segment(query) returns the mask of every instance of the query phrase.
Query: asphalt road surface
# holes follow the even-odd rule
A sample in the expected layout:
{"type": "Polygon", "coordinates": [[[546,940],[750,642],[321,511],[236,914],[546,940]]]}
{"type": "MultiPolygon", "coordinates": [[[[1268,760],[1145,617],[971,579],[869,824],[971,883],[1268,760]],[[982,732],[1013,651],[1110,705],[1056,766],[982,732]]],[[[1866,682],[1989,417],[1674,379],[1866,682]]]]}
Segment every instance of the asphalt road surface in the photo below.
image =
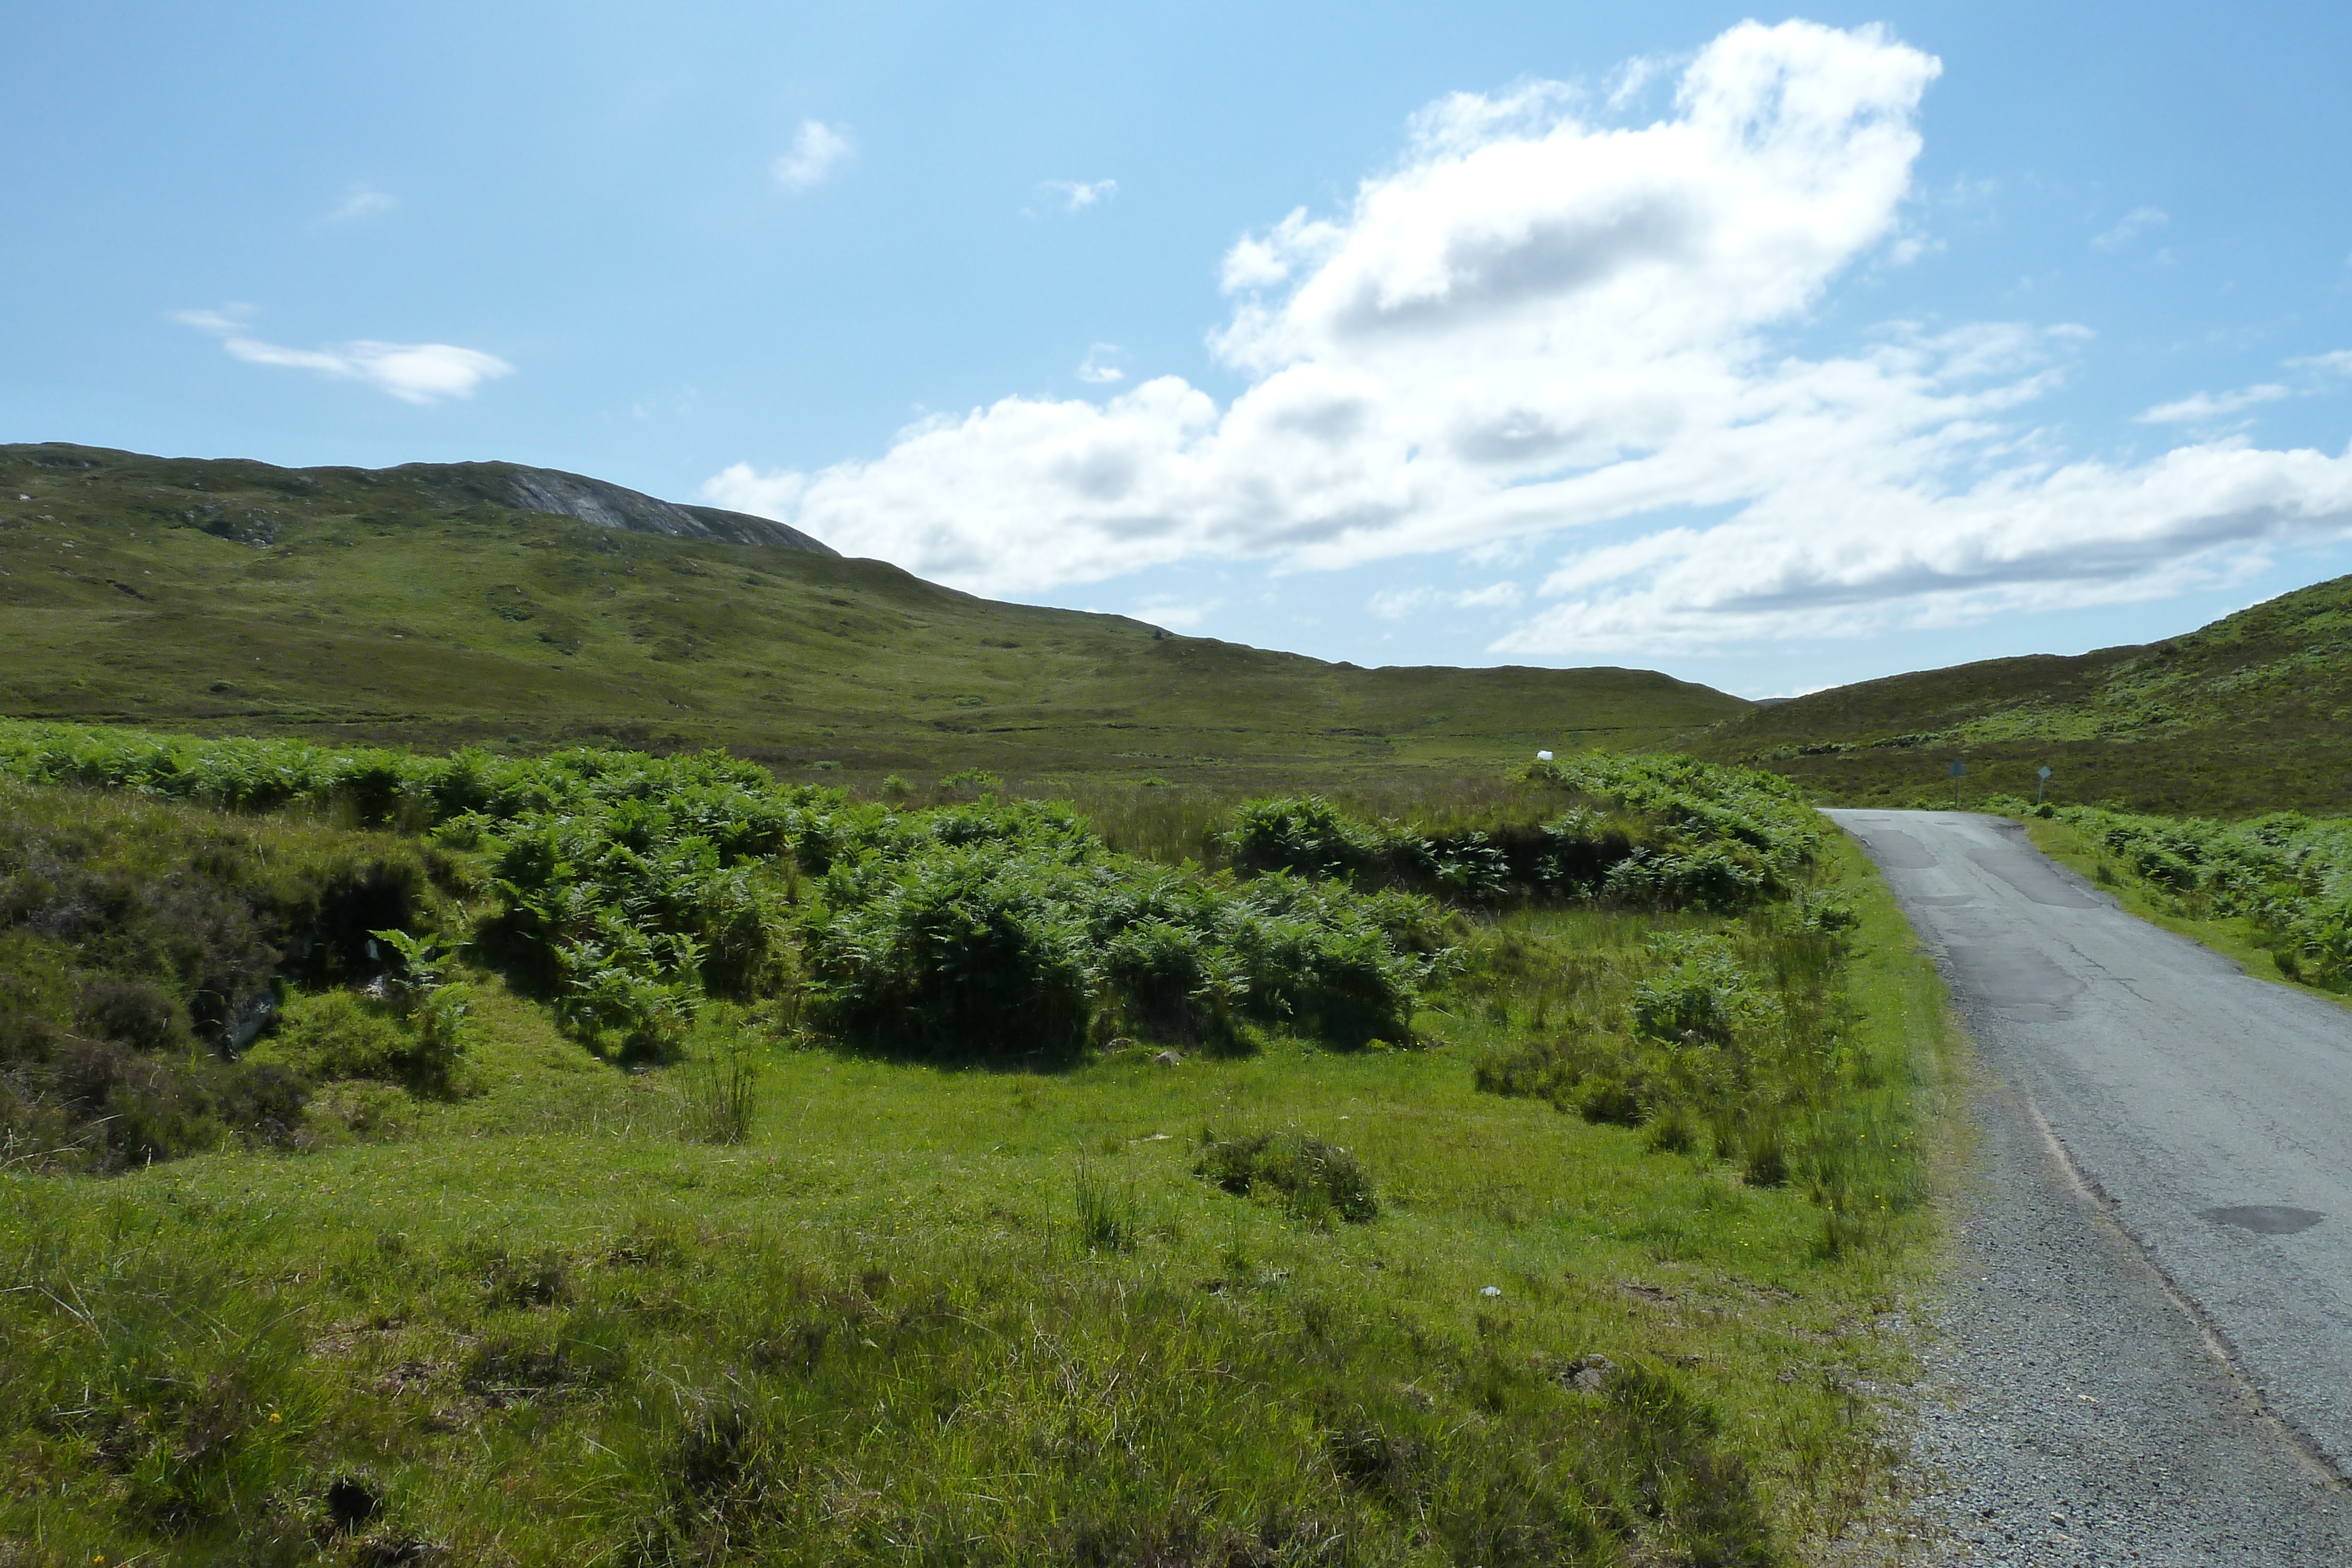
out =
{"type": "Polygon", "coordinates": [[[2096,888],[2037,852],[2016,823],[1962,812],[1831,811],[1868,850],[1949,984],[1980,1052],[1976,1168],[1960,1220],[1960,1257],[1941,1308],[1916,1443],[1952,1550],[1967,1560],[2024,1563],[2352,1564],[2352,1009],[2242,974],[2229,959],[2126,915],[2096,888]]]}

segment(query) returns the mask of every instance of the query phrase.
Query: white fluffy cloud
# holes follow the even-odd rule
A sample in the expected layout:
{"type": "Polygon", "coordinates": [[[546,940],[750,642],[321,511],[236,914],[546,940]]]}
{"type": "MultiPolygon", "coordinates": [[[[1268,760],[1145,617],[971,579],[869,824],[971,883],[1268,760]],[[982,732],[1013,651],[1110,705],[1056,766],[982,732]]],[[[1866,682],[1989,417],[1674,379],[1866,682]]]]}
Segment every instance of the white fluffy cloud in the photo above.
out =
{"type": "Polygon", "coordinates": [[[404,402],[423,405],[447,399],[470,397],[482,382],[512,373],[511,364],[483,351],[446,344],[399,344],[371,340],[353,341],[321,350],[299,350],[270,343],[249,336],[240,312],[198,310],[178,313],[179,322],[218,336],[230,355],[247,363],[310,370],[339,378],[362,381],[404,402]]]}
{"type": "Polygon", "coordinates": [[[772,166],[772,173],[780,185],[795,193],[807,190],[824,182],[853,152],[853,144],[845,128],[832,127],[814,119],[803,121],[790,151],[777,156],[772,166]]]}
{"type": "MultiPolygon", "coordinates": [[[[1735,26],[1682,66],[1671,114],[1646,125],[1601,124],[1571,89],[1550,83],[1442,99],[1413,119],[1403,155],[1334,215],[1298,210],[1233,246],[1221,273],[1233,309],[1211,342],[1247,386],[1224,405],[1175,376],[1148,380],[1102,402],[1018,397],[908,428],[882,456],[808,474],[730,466],[705,486],[714,502],[785,518],[835,544],[982,592],[1032,591],[1189,559],[1256,557],[1307,570],[1435,550],[1484,559],[1570,529],[1606,533],[1560,564],[1496,651],[1536,654],[1717,646],[1793,634],[1843,633],[2167,591],[2281,538],[2352,524],[2352,457],[2202,443],[2135,466],[2069,461],[2016,417],[2059,378],[2083,330],[1998,323],[1934,331],[1896,322],[1840,357],[1804,359],[1783,341],[1838,277],[1872,255],[1892,258],[1920,143],[1917,107],[1939,63],[1883,33],[1795,24],[1735,26]]],[[[1459,602],[1434,593],[1381,605],[1401,614],[1459,602]]]]}
{"type": "Polygon", "coordinates": [[[2223,420],[2263,403],[2284,399],[2293,395],[2290,388],[2279,383],[2263,383],[2217,394],[2200,392],[2181,399],[2151,407],[2136,417],[2142,423],[2206,425],[2223,420]]]}
{"type": "Polygon", "coordinates": [[[1119,187],[1115,178],[1089,182],[1056,180],[1042,182],[1039,188],[1058,199],[1066,211],[1076,212],[1108,202],[1118,194],[1119,187]]]}

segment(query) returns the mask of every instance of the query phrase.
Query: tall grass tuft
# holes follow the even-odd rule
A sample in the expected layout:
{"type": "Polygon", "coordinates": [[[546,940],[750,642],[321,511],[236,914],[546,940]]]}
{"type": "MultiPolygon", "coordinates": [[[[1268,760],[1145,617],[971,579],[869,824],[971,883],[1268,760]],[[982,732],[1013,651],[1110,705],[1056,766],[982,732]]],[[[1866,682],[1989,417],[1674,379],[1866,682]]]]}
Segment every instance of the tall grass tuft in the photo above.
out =
{"type": "Polygon", "coordinates": [[[729,1004],[718,1003],[708,1005],[698,1023],[689,1056],[681,1071],[685,1099],[685,1124],[689,1136],[700,1142],[721,1145],[740,1145],[755,1124],[761,1098],[762,1065],[758,1048],[743,1028],[740,1011],[729,1004]]]}
{"type": "Polygon", "coordinates": [[[1132,1184],[1116,1185],[1089,1161],[1081,1160],[1075,1174],[1073,1186],[1077,1239],[1081,1250],[1090,1254],[1113,1254],[1132,1250],[1139,1239],[1141,1228],[1139,1201],[1132,1184]]]}

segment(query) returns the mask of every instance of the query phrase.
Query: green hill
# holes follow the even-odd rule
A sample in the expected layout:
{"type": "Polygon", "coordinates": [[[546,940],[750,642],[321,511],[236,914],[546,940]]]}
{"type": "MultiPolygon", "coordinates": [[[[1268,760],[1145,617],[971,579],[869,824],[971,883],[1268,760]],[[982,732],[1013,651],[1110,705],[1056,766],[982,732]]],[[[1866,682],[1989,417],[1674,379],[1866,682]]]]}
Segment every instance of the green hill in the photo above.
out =
{"type": "Polygon", "coordinates": [[[719,745],[787,769],[833,762],[854,775],[985,767],[1009,775],[1258,779],[1529,753],[1540,747],[1642,747],[1741,713],[1743,700],[1652,673],[1611,669],[1363,669],[1172,633],[1121,617],[1003,604],[950,591],[875,560],[846,559],[769,520],[661,502],[596,480],[500,464],[288,470],[253,462],[166,459],[50,443],[0,449],[0,716],[436,747],[481,740],[510,749],[594,739],[663,749],[719,745]]]}
{"type": "Polygon", "coordinates": [[[2051,767],[2053,799],[2154,811],[2231,815],[2281,809],[2352,810],[2352,576],[2298,590],[2163,643],[2100,650],[2074,657],[2040,656],[1996,660],[1866,682],[1759,707],[1697,737],[1691,748],[1714,759],[1750,761],[1798,780],[1818,798],[1833,802],[1922,804],[1950,800],[1949,763],[1966,762],[1964,799],[1996,792],[2032,797],[2037,768],[2051,767]]]}

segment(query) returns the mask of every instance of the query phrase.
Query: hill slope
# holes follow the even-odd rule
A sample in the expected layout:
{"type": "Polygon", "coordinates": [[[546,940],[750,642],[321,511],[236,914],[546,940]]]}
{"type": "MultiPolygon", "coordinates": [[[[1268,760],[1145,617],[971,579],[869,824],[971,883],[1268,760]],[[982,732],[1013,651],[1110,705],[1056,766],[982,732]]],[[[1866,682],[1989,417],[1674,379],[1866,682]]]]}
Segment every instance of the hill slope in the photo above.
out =
{"type": "Polygon", "coordinates": [[[0,446],[0,715],[441,747],[473,740],[527,747],[595,737],[663,747],[721,745],[772,763],[935,773],[977,765],[1010,773],[1235,777],[1525,754],[1538,747],[1644,746],[1743,712],[1742,700],[1649,672],[1354,668],[1165,632],[1125,618],[995,603],[930,584],[879,561],[843,559],[793,530],[743,515],[674,506],[592,480],[498,464],[289,471],[252,462],[163,459],[62,444],[0,446]]]}
{"type": "Polygon", "coordinates": [[[1865,682],[1754,709],[1699,737],[1693,748],[1710,758],[1751,761],[1797,779],[1823,800],[1852,803],[1922,803],[1950,799],[1949,762],[1966,760],[1966,795],[1999,791],[2032,797],[2038,766],[2052,767],[2053,799],[2159,811],[2233,814],[2280,809],[2352,810],[2352,576],[2291,592],[2171,640],[2080,654],[2003,659],[1865,682]]]}

